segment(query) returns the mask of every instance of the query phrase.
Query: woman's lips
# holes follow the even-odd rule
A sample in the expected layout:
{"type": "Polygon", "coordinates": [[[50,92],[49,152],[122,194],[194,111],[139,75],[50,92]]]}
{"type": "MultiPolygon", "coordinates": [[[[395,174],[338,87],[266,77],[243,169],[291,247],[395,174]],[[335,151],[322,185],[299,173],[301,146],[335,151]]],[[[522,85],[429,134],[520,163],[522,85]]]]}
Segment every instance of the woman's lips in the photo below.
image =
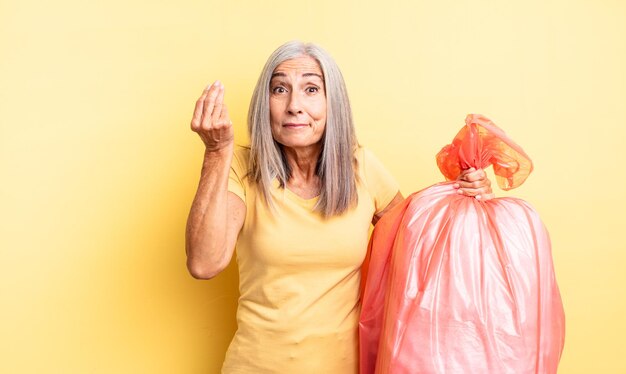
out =
{"type": "Polygon", "coordinates": [[[295,128],[308,127],[308,124],[294,123],[287,123],[283,124],[283,127],[290,128],[295,128]]]}

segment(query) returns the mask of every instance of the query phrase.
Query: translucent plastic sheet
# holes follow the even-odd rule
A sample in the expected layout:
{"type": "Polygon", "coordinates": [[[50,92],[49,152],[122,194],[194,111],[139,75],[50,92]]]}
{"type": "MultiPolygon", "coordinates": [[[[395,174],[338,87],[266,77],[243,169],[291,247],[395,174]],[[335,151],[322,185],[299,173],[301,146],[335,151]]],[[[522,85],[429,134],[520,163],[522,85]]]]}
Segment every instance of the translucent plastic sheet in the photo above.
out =
{"type": "MultiPolygon", "coordinates": [[[[377,223],[370,242],[369,254],[363,266],[362,307],[360,319],[360,373],[555,373],[563,349],[565,322],[562,304],[554,273],[549,236],[538,215],[527,202],[514,198],[498,198],[483,202],[457,194],[452,181],[435,185],[413,194],[387,214],[377,223]]],[[[462,170],[470,167],[483,168],[493,164],[499,186],[506,190],[520,186],[532,170],[532,163],[527,155],[487,118],[479,115],[467,115],[465,126],[450,144],[437,155],[438,166],[447,179],[454,180],[462,170]]]]}

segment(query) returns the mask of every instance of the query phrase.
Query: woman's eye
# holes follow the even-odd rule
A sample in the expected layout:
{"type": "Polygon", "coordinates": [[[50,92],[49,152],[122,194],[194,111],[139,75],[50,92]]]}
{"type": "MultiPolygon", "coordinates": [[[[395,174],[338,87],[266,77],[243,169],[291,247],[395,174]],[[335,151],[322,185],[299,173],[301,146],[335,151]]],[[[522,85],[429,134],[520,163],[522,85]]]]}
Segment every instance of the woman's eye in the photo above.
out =
{"type": "Polygon", "coordinates": [[[282,93],[286,92],[285,88],[280,86],[276,87],[275,86],[272,90],[273,93],[282,93]]]}
{"type": "Polygon", "coordinates": [[[308,87],[306,90],[306,92],[311,93],[315,93],[319,91],[319,88],[317,87],[311,86],[313,87],[308,87]]]}

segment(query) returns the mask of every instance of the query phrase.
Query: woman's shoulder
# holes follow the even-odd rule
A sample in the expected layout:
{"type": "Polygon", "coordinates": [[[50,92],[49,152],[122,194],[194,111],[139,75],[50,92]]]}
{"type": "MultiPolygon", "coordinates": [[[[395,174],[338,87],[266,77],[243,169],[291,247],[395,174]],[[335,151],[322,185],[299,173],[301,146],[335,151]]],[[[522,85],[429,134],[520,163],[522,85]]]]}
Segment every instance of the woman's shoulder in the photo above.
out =
{"type": "Polygon", "coordinates": [[[377,178],[377,176],[380,172],[380,171],[385,169],[382,164],[371,150],[365,146],[359,145],[355,151],[354,155],[356,171],[360,179],[362,179],[367,185],[369,179],[377,178]]]}
{"type": "Polygon", "coordinates": [[[367,148],[361,146],[357,149],[356,158],[359,164],[359,169],[363,182],[374,202],[376,214],[380,213],[393,199],[399,191],[399,186],[395,179],[374,153],[367,148]]]}
{"type": "Polygon", "coordinates": [[[368,148],[360,145],[355,152],[355,158],[357,162],[359,173],[364,179],[365,183],[371,186],[372,185],[384,184],[390,186],[391,189],[397,189],[397,183],[386,167],[375,154],[375,153],[368,148]]]}
{"type": "Polygon", "coordinates": [[[372,163],[376,165],[380,164],[380,162],[373,152],[368,148],[359,144],[354,153],[354,156],[360,168],[366,167],[370,167],[372,163]]]}

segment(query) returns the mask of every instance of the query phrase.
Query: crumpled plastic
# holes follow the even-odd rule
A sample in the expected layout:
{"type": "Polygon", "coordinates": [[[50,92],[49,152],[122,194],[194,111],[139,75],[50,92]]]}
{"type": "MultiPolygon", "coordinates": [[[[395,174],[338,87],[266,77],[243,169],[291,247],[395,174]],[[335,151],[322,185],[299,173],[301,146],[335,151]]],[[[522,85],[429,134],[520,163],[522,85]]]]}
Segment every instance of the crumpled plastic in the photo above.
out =
{"type": "Polygon", "coordinates": [[[556,373],[564,345],[565,317],[553,265],[549,235],[535,210],[525,201],[511,197],[479,201],[472,197],[459,195],[453,185],[462,170],[473,167],[478,169],[493,165],[498,185],[507,191],[525,182],[533,167],[530,158],[500,129],[483,115],[469,114],[465,125],[450,144],[437,154],[437,164],[447,180],[415,193],[386,213],[376,225],[369,243],[368,255],[363,265],[361,290],[362,306],[359,324],[361,374],[446,373],[556,373]]]}

